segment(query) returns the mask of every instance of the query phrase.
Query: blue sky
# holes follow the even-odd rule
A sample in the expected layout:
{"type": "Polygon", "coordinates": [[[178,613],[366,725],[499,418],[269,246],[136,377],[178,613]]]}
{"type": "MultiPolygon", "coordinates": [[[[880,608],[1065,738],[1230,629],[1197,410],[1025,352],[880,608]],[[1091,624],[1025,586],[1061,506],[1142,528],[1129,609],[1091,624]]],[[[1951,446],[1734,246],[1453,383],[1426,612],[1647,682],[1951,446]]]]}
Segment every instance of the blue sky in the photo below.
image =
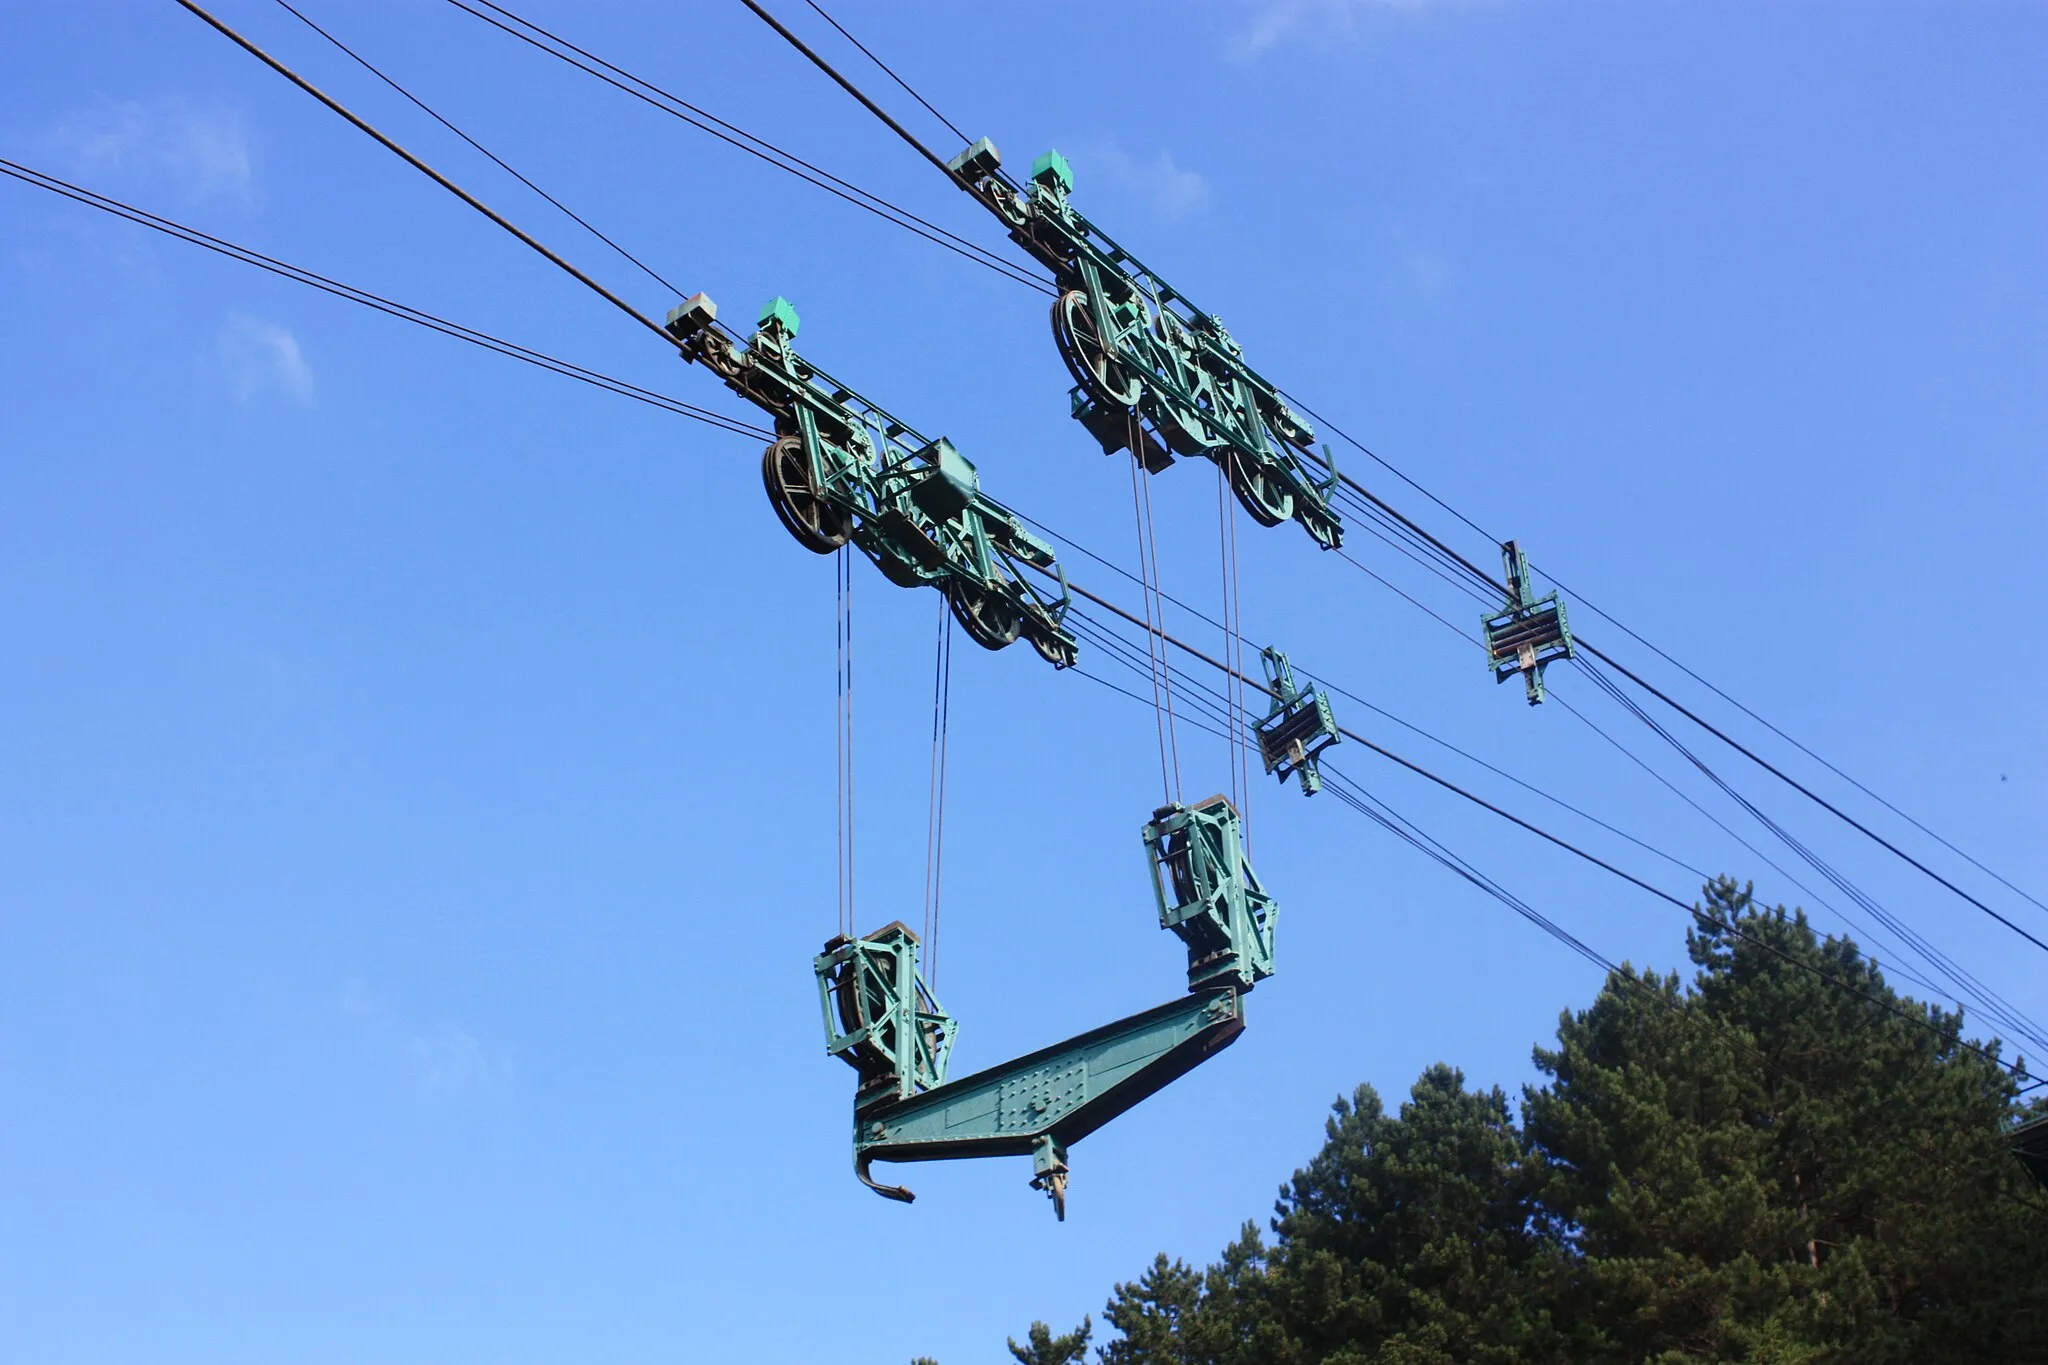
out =
{"type": "MultiPolygon", "coordinates": [[[[418,331],[9,182],[0,186],[1,337],[0,614],[8,623],[0,813],[0,1358],[40,1361],[990,1360],[1035,1317],[1070,1324],[1159,1252],[1210,1257],[1316,1147],[1327,1102],[1364,1080],[1394,1099],[1434,1060],[1511,1089],[1532,1079],[1528,1050],[1597,988],[1596,969],[1333,802],[1261,785],[1251,801],[1255,863],[1282,905],[1278,975],[1255,993],[1237,1046],[1077,1148],[1069,1222],[1056,1226],[1018,1160],[906,1168],[915,1207],[877,1201],[847,1170],[848,1072],[822,1055],[808,960],[833,927],[833,568],[793,545],[762,502],[755,445],[418,331]]],[[[2048,334],[2048,12],[2028,6],[1330,4],[845,7],[838,15],[970,133],[988,132],[1016,164],[1055,144],[1075,162],[1081,207],[1229,324],[1253,362],[1497,535],[2025,888],[2048,895],[2039,583],[2048,334]]],[[[992,495],[1129,564],[1129,479],[1071,423],[1040,300],[544,59],[446,5],[313,3],[309,12],[685,289],[707,289],[741,323],[776,292],[802,310],[805,354],[976,460],[992,495]]],[[[587,293],[171,4],[81,4],[0,11],[0,153],[342,279],[697,402],[753,416],[587,293]]],[[[1180,950],[1154,923],[1137,831],[1160,795],[1147,709],[1019,651],[962,645],[955,656],[943,978],[965,1071],[1172,997],[1180,950]]],[[[1241,526],[1246,630],[1387,709],[1703,868],[1753,878],[1770,899],[1807,899],[1557,706],[1530,709],[1439,625],[1298,533],[1241,526]]],[[[536,4],[532,16],[712,110],[996,250],[996,227],[737,5],[536,4]]],[[[935,598],[893,588],[859,565],[859,913],[865,928],[920,911],[935,598]]],[[[1684,917],[1347,747],[1337,764],[1612,958],[1680,965],[1684,917]]],[[[220,13],[653,313],[675,301],[265,2],[222,0],[220,13]]],[[[1880,900],[2030,1014],[2048,1013],[2036,950],[1729,759],[1721,767],[1880,900]]],[[[1152,481],[1167,587],[1211,611],[1219,598],[1214,479],[1185,462],[1152,481]]],[[[1342,720],[1687,895],[1695,879],[1341,700],[1342,720]]],[[[1721,707],[1776,757],[2037,934],[2045,916],[1721,707]]],[[[1760,837],[1566,668],[1554,689],[1752,840],[1760,837]]],[[[1376,540],[1355,538],[1358,559],[1462,623],[1477,610],[1376,540]]],[[[1483,562],[1490,544],[1341,449],[1344,467],[1483,562]]],[[[1579,607],[1579,628],[1703,705],[1713,700],[1579,607]]],[[[1227,784],[1221,744],[1184,735],[1188,796],[1227,784]]],[[[1075,578],[1129,600],[1114,578],[1070,555],[1075,578]]]]}

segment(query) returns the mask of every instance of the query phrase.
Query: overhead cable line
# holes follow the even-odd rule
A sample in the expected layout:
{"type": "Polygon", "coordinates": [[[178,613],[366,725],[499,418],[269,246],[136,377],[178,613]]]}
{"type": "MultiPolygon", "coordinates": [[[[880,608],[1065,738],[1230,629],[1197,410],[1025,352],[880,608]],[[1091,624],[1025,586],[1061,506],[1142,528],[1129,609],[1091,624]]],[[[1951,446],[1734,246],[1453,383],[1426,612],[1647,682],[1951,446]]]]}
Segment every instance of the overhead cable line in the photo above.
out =
{"type": "Polygon", "coordinates": [[[1588,668],[1587,675],[1620,707],[1635,716],[1816,872],[1922,956],[1930,968],[1951,981],[1961,996],[1974,996],[1987,1014],[2034,1047],[2048,1050],[2048,1035],[2001,997],[1870,896],[1731,785],[1601,672],[1588,668]]]}
{"type": "Polygon", "coordinates": [[[660,338],[667,349],[676,350],[676,341],[661,325],[494,210],[207,11],[193,0],[174,0],[180,5],[438,184],[660,338]]]}
{"type": "Polygon", "coordinates": [[[730,433],[772,440],[772,431],[479,330],[272,257],[1,157],[0,173],[173,238],[413,324],[730,433]]]}
{"type": "Polygon", "coordinates": [[[681,296],[684,292],[635,255],[495,154],[413,94],[401,84],[359,54],[286,0],[276,0],[279,5],[426,114],[592,234],[671,293],[681,296]]]}
{"type": "MultiPolygon", "coordinates": [[[[1706,914],[1698,907],[1449,780],[1350,729],[1339,726],[1339,734],[1435,784],[1694,917],[1740,937],[1888,1011],[1933,1030],[1935,1026],[1926,1020],[1842,981],[1723,921],[1706,914]]],[[[1106,609],[1138,629],[1153,629],[1142,619],[1081,586],[1070,582],[1067,587],[1076,595],[1106,609]]],[[[1163,631],[1158,631],[1162,641],[1221,672],[1229,673],[1229,665],[1163,631]]],[[[2015,1068],[1959,1037],[1953,1040],[1956,1045],[1974,1051],[2010,1071],[2015,1068]]],[[[1277,695],[1262,679],[1240,678],[1248,687],[1269,696],[1277,695]]]]}
{"type": "MultiPolygon", "coordinates": [[[[1438,841],[1431,838],[1368,793],[1352,779],[1325,764],[1322,771],[1332,780],[1332,789],[1340,791],[1340,799],[1385,827],[1491,894],[1563,942],[1591,960],[1614,970],[1613,964],[1519,898],[1451,852],[1438,841]],[[1391,821],[1361,804],[1361,799],[1366,802],[1375,802],[1391,817],[1391,821]],[[1405,823],[1414,833],[1398,828],[1405,823]]],[[[1969,1051],[1999,1067],[2018,1080],[2027,1080],[2027,1074],[2022,1066],[2006,1062],[1986,1049],[1962,1039],[1960,1035],[1940,1027],[1924,1016],[1890,1003],[1830,974],[1746,931],[1738,925],[1706,913],[1701,908],[1649,886],[1624,873],[1618,873],[1692,915],[1696,921],[1726,933],[1792,965],[1825,983],[1847,991],[1897,1017],[1935,1034],[1943,1043],[1969,1051]]],[[[1144,697],[1107,680],[1083,673],[1087,677],[1141,704],[1150,704],[1144,697]]],[[[1194,721],[1195,726],[1221,738],[1228,738],[1223,731],[1201,721],[1194,721]]],[[[1131,659],[1118,656],[1120,661],[1135,672],[1142,666],[1131,659]]],[[[1171,642],[1215,666],[1219,665],[1176,641],[1171,642]]],[[[1842,940],[1854,955],[1869,962],[1868,956],[1842,940]]],[[[1111,609],[1136,625],[1144,624],[1118,609],[1111,609]]],[[[1450,785],[1424,771],[1423,775],[1428,776],[1444,785],[1450,785]]],[[[2043,1082],[2035,1081],[2022,1089],[2030,1089],[2043,1082]]],[[[1608,870],[1619,872],[1606,863],[1599,863],[1608,870]]],[[[1582,857],[1590,857],[1578,849],[1571,849],[1582,857]]],[[[1517,817],[1506,815],[1510,819],[1523,824],[1517,817]]],[[[1453,786],[1452,790],[1473,798],[1453,786]]],[[[1914,979],[1910,973],[1901,972],[1910,980],[1914,979]]],[[[1877,971],[1877,963],[1871,962],[1872,969],[1877,971]]],[[[1247,679],[1250,685],[1256,687],[1257,683],[1247,679]]],[[[1499,814],[1508,814],[1490,806],[1499,814]]],[[[1346,736],[1356,739],[1348,730],[1346,736]]],[[[1563,843],[1546,834],[1554,842],[1563,843]]]]}
{"type": "MultiPolygon", "coordinates": [[[[1377,704],[1331,680],[1327,674],[1303,667],[1301,672],[1315,682],[1432,743],[1504,779],[1705,881],[1709,874],[1682,859],[1631,834],[1377,704]]],[[[1016,514],[1031,526],[1141,588],[1144,582],[1127,568],[1022,512],[1016,514]]],[[[1210,626],[1228,633],[1228,626],[1172,594],[1162,593],[1163,598],[1181,611],[1210,626]]],[[[1244,645],[1256,645],[1240,633],[1237,638],[1244,645]]]]}
{"type": "Polygon", "coordinates": [[[886,63],[843,26],[815,0],[806,0],[806,4],[865,55],[900,87],[943,124],[964,143],[973,141],[886,63]]]}
{"type": "MultiPolygon", "coordinates": [[[[396,154],[663,339],[672,348],[675,340],[660,326],[353,113],[190,0],[177,2],[396,154]]],[[[1356,733],[1344,729],[1343,735],[1585,860],[1696,916],[1703,913],[1671,894],[1472,793],[1356,733]]],[[[1148,627],[1168,643],[1226,673],[1229,667],[1155,627],[1148,627]]],[[[1097,595],[1075,586],[1074,591],[1139,627],[1147,624],[1097,595]]],[[[1907,1018],[1915,1017],[1846,983],[1836,982],[1844,988],[1907,1018]]],[[[1240,677],[1241,681],[1267,695],[1274,695],[1262,681],[1240,677]]],[[[1827,975],[1800,963],[1829,981],[1827,975]]],[[[1980,1052],[1973,1044],[1957,1043],[1980,1052]]]]}
{"type": "Polygon", "coordinates": [[[946,162],[898,122],[795,34],[783,25],[755,0],[741,0],[744,4],[851,96],[913,148],[950,180],[959,183],[959,176],[946,162]]]}
{"type": "Polygon", "coordinates": [[[1585,652],[1605,663],[1633,683],[1852,827],[2038,948],[2048,952],[2048,944],[1833,804],[1600,650],[1580,642],[1585,652]]]}
{"type": "Polygon", "coordinates": [[[1003,257],[888,200],[834,174],[698,106],[490,0],[478,0],[484,6],[511,21],[510,25],[460,0],[448,0],[455,8],[693,127],[953,253],[1050,298],[1056,291],[1003,257]]]}
{"type": "Polygon", "coordinates": [[[2047,912],[2048,904],[2010,881],[1812,749],[1564,583],[1553,575],[1550,579],[1575,602],[1583,604],[1668,663],[1844,781],[2009,890],[2047,912]]]}
{"type": "MultiPolygon", "coordinates": [[[[1793,874],[1616,738],[1561,694],[1555,694],[1557,703],[1610,746],[1806,897],[1808,901],[1822,907],[1856,929],[1873,943],[1879,942],[1875,936],[1793,874]]],[[[1931,992],[1947,996],[1961,1004],[1953,992],[1941,988],[1894,962],[1891,971],[1931,992]]]]}
{"type": "MultiPolygon", "coordinates": [[[[2036,945],[2048,951],[2048,945],[1955,884],[1846,813],[1782,771],[1658,691],[1580,638],[1579,643],[1582,648],[1614,666],[1627,677],[1711,732],[1777,777],[1888,850],[1903,859],[1959,896],[2036,945]]],[[[756,0],[741,0],[744,4],[845,91],[954,182],[959,183],[959,177],[954,170],[854,84],[800,38],[777,20],[756,0]]],[[[1447,560],[1466,571],[1476,582],[1504,595],[1505,587],[1489,573],[1350,477],[1340,471],[1331,471],[1337,473],[1341,485],[1365,500],[1444,555],[1447,560]]],[[[1286,390],[1278,390],[1282,397],[1298,408],[1308,417],[1327,428],[1340,439],[1387,469],[1403,481],[1472,530],[1491,540],[1491,536],[1474,521],[1341,428],[1332,423],[1286,390]]],[[[2042,903],[2023,892],[2018,892],[2037,905],[2042,903]]],[[[2017,892],[2018,889],[2001,877],[2000,881],[2017,892]]],[[[881,63],[870,51],[869,55],[880,67],[881,63]]],[[[865,46],[855,43],[866,52],[865,46]]],[[[1943,840],[1944,845],[1954,849],[1943,840]]]]}

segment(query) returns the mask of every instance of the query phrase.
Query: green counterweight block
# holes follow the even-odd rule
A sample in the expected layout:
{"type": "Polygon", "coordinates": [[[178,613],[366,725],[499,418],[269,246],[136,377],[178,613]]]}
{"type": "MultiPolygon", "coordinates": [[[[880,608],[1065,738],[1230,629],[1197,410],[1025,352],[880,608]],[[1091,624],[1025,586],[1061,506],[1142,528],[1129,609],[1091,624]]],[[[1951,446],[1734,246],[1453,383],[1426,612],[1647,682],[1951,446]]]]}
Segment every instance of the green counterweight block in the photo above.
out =
{"type": "Polygon", "coordinates": [[[1526,557],[1515,541],[1510,540],[1501,546],[1508,591],[1508,607],[1504,612],[1483,616],[1482,627],[1490,664],[1498,684],[1520,673],[1524,680],[1530,706],[1544,701],[1543,669],[1551,662],[1574,657],[1574,647],[1563,602],[1556,591],[1538,600],[1532,593],[1526,557]]]}
{"type": "Polygon", "coordinates": [[[1227,798],[1218,794],[1192,806],[1171,804],[1158,809],[1144,831],[1161,925],[1174,931],[1187,946],[1189,990],[1197,991],[1222,986],[1247,990],[1273,972],[1273,940],[1278,904],[1265,893],[1244,854],[1241,816],[1227,798]]]}
{"type": "Polygon", "coordinates": [[[1269,647],[1262,651],[1262,664],[1274,698],[1266,718],[1256,726],[1264,768],[1284,783],[1290,776],[1298,778],[1303,794],[1314,795],[1322,786],[1317,760],[1324,750],[1341,741],[1330,704],[1319,688],[1299,689],[1286,654],[1269,647]]]}

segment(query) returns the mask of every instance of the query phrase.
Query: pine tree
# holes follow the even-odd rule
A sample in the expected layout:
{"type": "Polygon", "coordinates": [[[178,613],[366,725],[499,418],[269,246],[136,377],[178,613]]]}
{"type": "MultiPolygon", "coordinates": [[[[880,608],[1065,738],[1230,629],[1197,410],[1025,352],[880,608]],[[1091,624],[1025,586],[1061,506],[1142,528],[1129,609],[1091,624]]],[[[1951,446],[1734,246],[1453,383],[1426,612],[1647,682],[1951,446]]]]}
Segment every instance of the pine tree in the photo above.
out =
{"type": "Polygon", "coordinates": [[[1958,1043],[1961,1018],[1900,999],[1849,942],[1818,939],[1803,916],[1754,908],[1748,890],[1724,880],[1707,887],[1706,912],[1739,933],[1704,924],[1687,939],[1698,978],[1683,996],[1675,979],[1616,974],[1590,1009],[1562,1020],[1557,1049],[1536,1051],[1549,1084],[1526,1095],[1526,1133],[1547,1171],[1544,1205],[1570,1237],[1579,1263],[1559,1311],[1585,1327],[1604,1355],[1617,1360],[1764,1359],[1876,1362],[2048,1358],[2042,1311],[2048,1275],[2041,1221],[2020,1205],[2021,1173],[1998,1139],[2015,1090],[2009,1075],[1958,1043]],[[1921,1016],[1934,1030],[1899,1017],[1887,1005],[1921,1016]]]}
{"type": "MultiPolygon", "coordinates": [[[[1762,1365],[2048,1360],[2048,1216],[2007,1147],[2000,1125],[2017,1112],[2012,1077],[1962,1040],[1963,1019],[1898,996],[1851,943],[1819,938],[1801,914],[1755,908],[1747,890],[1725,880],[1707,886],[1700,926],[1686,940],[1694,978],[1616,970],[1589,1009],[1562,1016],[1555,1048],[1535,1050],[1544,1084],[1525,1089],[1519,1126],[1500,1091],[1468,1091],[1453,1068],[1429,1068],[1394,1116],[1369,1086],[1336,1104],[1321,1151],[1281,1190],[1270,1250],[1252,1225],[1204,1272],[1161,1256],[1139,1280],[1117,1286],[1104,1316],[1118,1336],[1098,1350],[1099,1365],[1437,1365],[1450,1362],[1752,1362],[1762,1365]]],[[[1089,1330],[1056,1339],[1038,1323],[1019,1361],[1078,1361],[1089,1330]]]]}
{"type": "Polygon", "coordinates": [[[1007,1342],[1010,1353],[1021,1365],[1080,1365],[1092,1334],[1092,1321],[1084,1317],[1084,1322],[1072,1332],[1055,1336],[1044,1322],[1034,1322],[1028,1330],[1026,1345],[1020,1347],[1012,1337],[1007,1342]]]}

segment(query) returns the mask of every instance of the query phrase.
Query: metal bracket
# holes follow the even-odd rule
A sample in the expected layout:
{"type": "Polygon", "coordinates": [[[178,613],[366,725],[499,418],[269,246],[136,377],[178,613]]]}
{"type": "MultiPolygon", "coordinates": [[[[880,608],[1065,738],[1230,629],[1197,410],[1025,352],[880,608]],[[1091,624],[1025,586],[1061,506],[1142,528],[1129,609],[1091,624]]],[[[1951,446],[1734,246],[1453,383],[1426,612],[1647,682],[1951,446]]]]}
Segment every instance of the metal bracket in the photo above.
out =
{"type": "Polygon", "coordinates": [[[1507,611],[1482,616],[1482,628],[1490,665],[1498,683],[1519,674],[1524,678],[1529,705],[1539,704],[1546,698],[1542,672],[1549,663],[1574,657],[1574,647],[1563,601],[1555,591],[1540,599],[1534,596],[1525,555],[1513,539],[1501,546],[1508,596],[1507,611]]]}
{"type": "Polygon", "coordinates": [[[1264,768],[1284,782],[1291,776],[1298,778],[1304,795],[1312,795],[1321,789],[1322,779],[1316,762],[1324,750],[1342,740],[1328,699],[1318,688],[1300,689],[1296,683],[1286,654],[1269,647],[1262,651],[1262,664],[1274,698],[1266,718],[1256,726],[1264,768]]]}
{"type": "Polygon", "coordinates": [[[1143,831],[1161,925],[1172,930],[1187,946],[1189,989],[1194,992],[1222,985],[1246,991],[1272,973],[1277,903],[1265,893],[1243,852],[1242,819],[1230,801],[1220,794],[1191,806],[1172,804],[1159,808],[1143,831]]]}

